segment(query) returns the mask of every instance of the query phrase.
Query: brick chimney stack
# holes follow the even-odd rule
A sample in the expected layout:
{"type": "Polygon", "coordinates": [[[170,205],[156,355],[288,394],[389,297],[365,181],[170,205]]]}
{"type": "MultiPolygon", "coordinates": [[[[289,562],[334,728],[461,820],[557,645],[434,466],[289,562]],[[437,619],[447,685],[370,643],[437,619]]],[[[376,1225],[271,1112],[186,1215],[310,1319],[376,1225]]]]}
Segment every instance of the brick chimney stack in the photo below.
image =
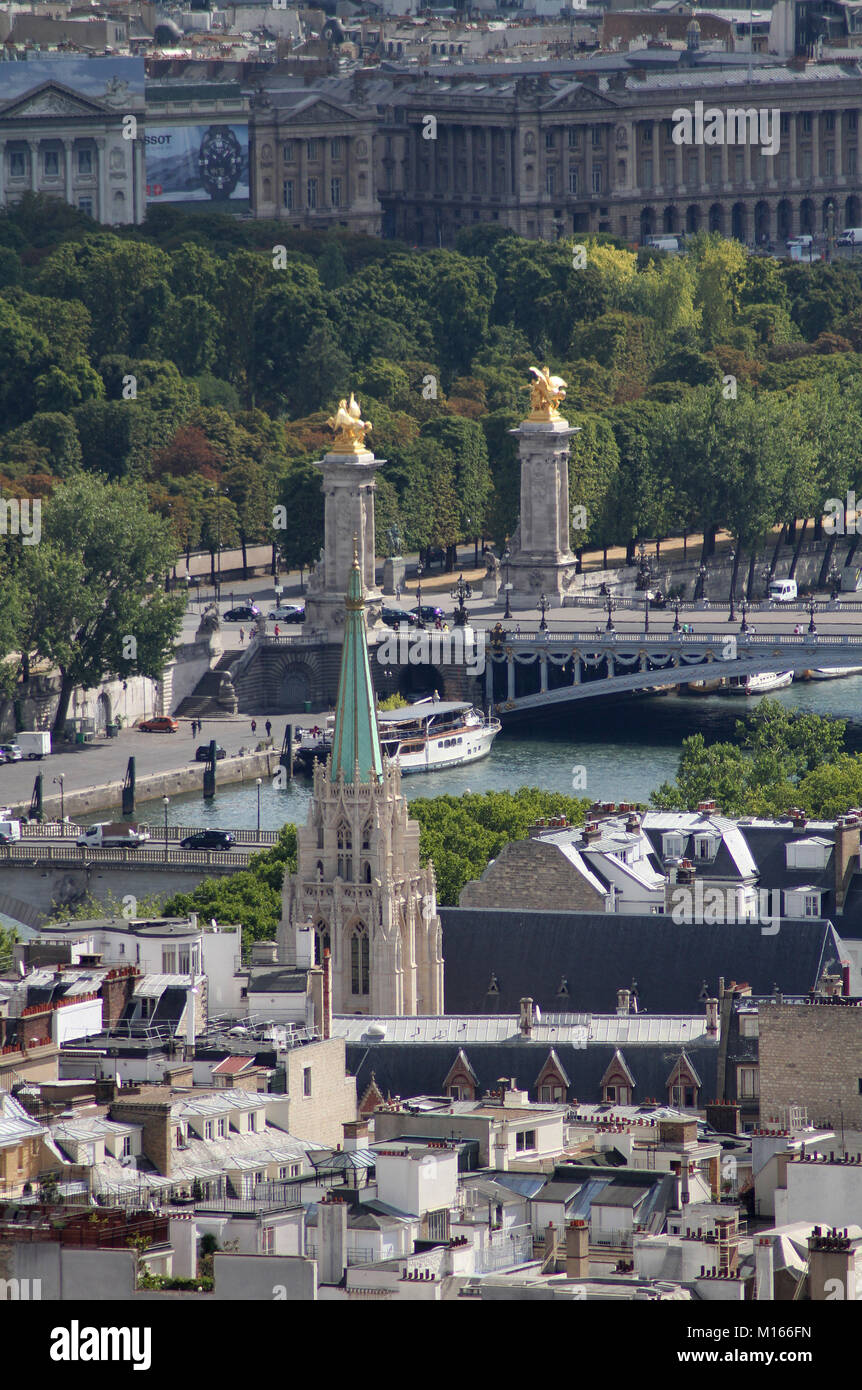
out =
{"type": "Polygon", "coordinates": [[[568,1279],[577,1280],[589,1278],[589,1230],[586,1221],[579,1219],[569,1223],[566,1230],[566,1274],[568,1279]]]}
{"type": "Polygon", "coordinates": [[[534,1021],[534,1002],[532,998],[526,997],[520,1000],[520,1012],[519,1029],[521,1036],[527,1038],[531,1037],[534,1021]]]}
{"type": "Polygon", "coordinates": [[[837,820],[834,835],[834,887],[837,912],[842,912],[850,879],[855,869],[859,867],[860,839],[860,822],[857,816],[851,813],[837,820]]]}

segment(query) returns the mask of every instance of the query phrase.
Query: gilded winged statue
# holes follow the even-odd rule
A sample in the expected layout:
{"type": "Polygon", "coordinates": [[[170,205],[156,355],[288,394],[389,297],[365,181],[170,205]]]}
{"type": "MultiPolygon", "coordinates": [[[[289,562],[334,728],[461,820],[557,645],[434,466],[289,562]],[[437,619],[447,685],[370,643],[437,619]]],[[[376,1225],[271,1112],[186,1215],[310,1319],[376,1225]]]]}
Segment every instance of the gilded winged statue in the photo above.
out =
{"type": "Polygon", "coordinates": [[[352,392],[348,400],[342,399],[334,416],[328,419],[327,424],[335,432],[332,453],[360,453],[366,450],[365,436],[372,431],[372,424],[362,420],[360,407],[352,392]]]}
{"type": "Polygon", "coordinates": [[[530,420],[545,422],[562,419],[558,408],[566,396],[566,382],[560,377],[551,375],[547,366],[539,368],[534,366],[529,369],[534,378],[530,386],[531,411],[530,420]]]}

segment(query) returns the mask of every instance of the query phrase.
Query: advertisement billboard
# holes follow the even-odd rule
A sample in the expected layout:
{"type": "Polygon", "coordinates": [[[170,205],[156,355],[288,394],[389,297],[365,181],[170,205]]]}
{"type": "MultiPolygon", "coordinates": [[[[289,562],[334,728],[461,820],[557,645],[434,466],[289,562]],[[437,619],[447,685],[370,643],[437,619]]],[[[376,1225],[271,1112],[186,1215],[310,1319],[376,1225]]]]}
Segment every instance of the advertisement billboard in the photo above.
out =
{"type": "Polygon", "coordinates": [[[249,199],[249,156],[247,124],[230,124],[214,123],[209,125],[169,126],[147,126],[145,137],[147,192],[147,204],[187,202],[223,202],[249,199]]]}

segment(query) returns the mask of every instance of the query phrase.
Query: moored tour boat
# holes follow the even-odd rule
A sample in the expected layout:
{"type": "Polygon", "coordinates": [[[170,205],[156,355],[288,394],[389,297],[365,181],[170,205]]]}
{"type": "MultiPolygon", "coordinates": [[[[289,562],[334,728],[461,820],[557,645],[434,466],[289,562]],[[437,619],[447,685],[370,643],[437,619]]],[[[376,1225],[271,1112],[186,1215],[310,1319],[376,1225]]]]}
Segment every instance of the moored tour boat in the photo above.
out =
{"type": "Polygon", "coordinates": [[[793,671],[771,672],[754,673],[743,676],[735,676],[729,677],[725,689],[727,693],[750,696],[761,694],[784,688],[792,684],[793,680],[793,671]]]}

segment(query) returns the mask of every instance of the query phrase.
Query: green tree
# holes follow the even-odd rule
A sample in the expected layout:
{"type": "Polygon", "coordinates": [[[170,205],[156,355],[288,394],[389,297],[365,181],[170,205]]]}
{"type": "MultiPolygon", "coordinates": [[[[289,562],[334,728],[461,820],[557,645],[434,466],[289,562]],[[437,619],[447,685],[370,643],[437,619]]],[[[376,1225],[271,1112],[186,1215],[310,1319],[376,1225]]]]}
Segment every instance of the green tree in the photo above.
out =
{"type": "Polygon", "coordinates": [[[59,487],[43,510],[41,544],[29,548],[25,566],[27,607],[25,623],[27,649],[59,669],[61,686],[53,727],[56,734],[64,730],[71,692],[77,685],[92,689],[106,677],[140,674],[159,679],[179,629],[184,599],[164,591],[164,579],[176,557],[176,546],[168,525],[149,511],[143,490],[80,475],[59,487]]]}

